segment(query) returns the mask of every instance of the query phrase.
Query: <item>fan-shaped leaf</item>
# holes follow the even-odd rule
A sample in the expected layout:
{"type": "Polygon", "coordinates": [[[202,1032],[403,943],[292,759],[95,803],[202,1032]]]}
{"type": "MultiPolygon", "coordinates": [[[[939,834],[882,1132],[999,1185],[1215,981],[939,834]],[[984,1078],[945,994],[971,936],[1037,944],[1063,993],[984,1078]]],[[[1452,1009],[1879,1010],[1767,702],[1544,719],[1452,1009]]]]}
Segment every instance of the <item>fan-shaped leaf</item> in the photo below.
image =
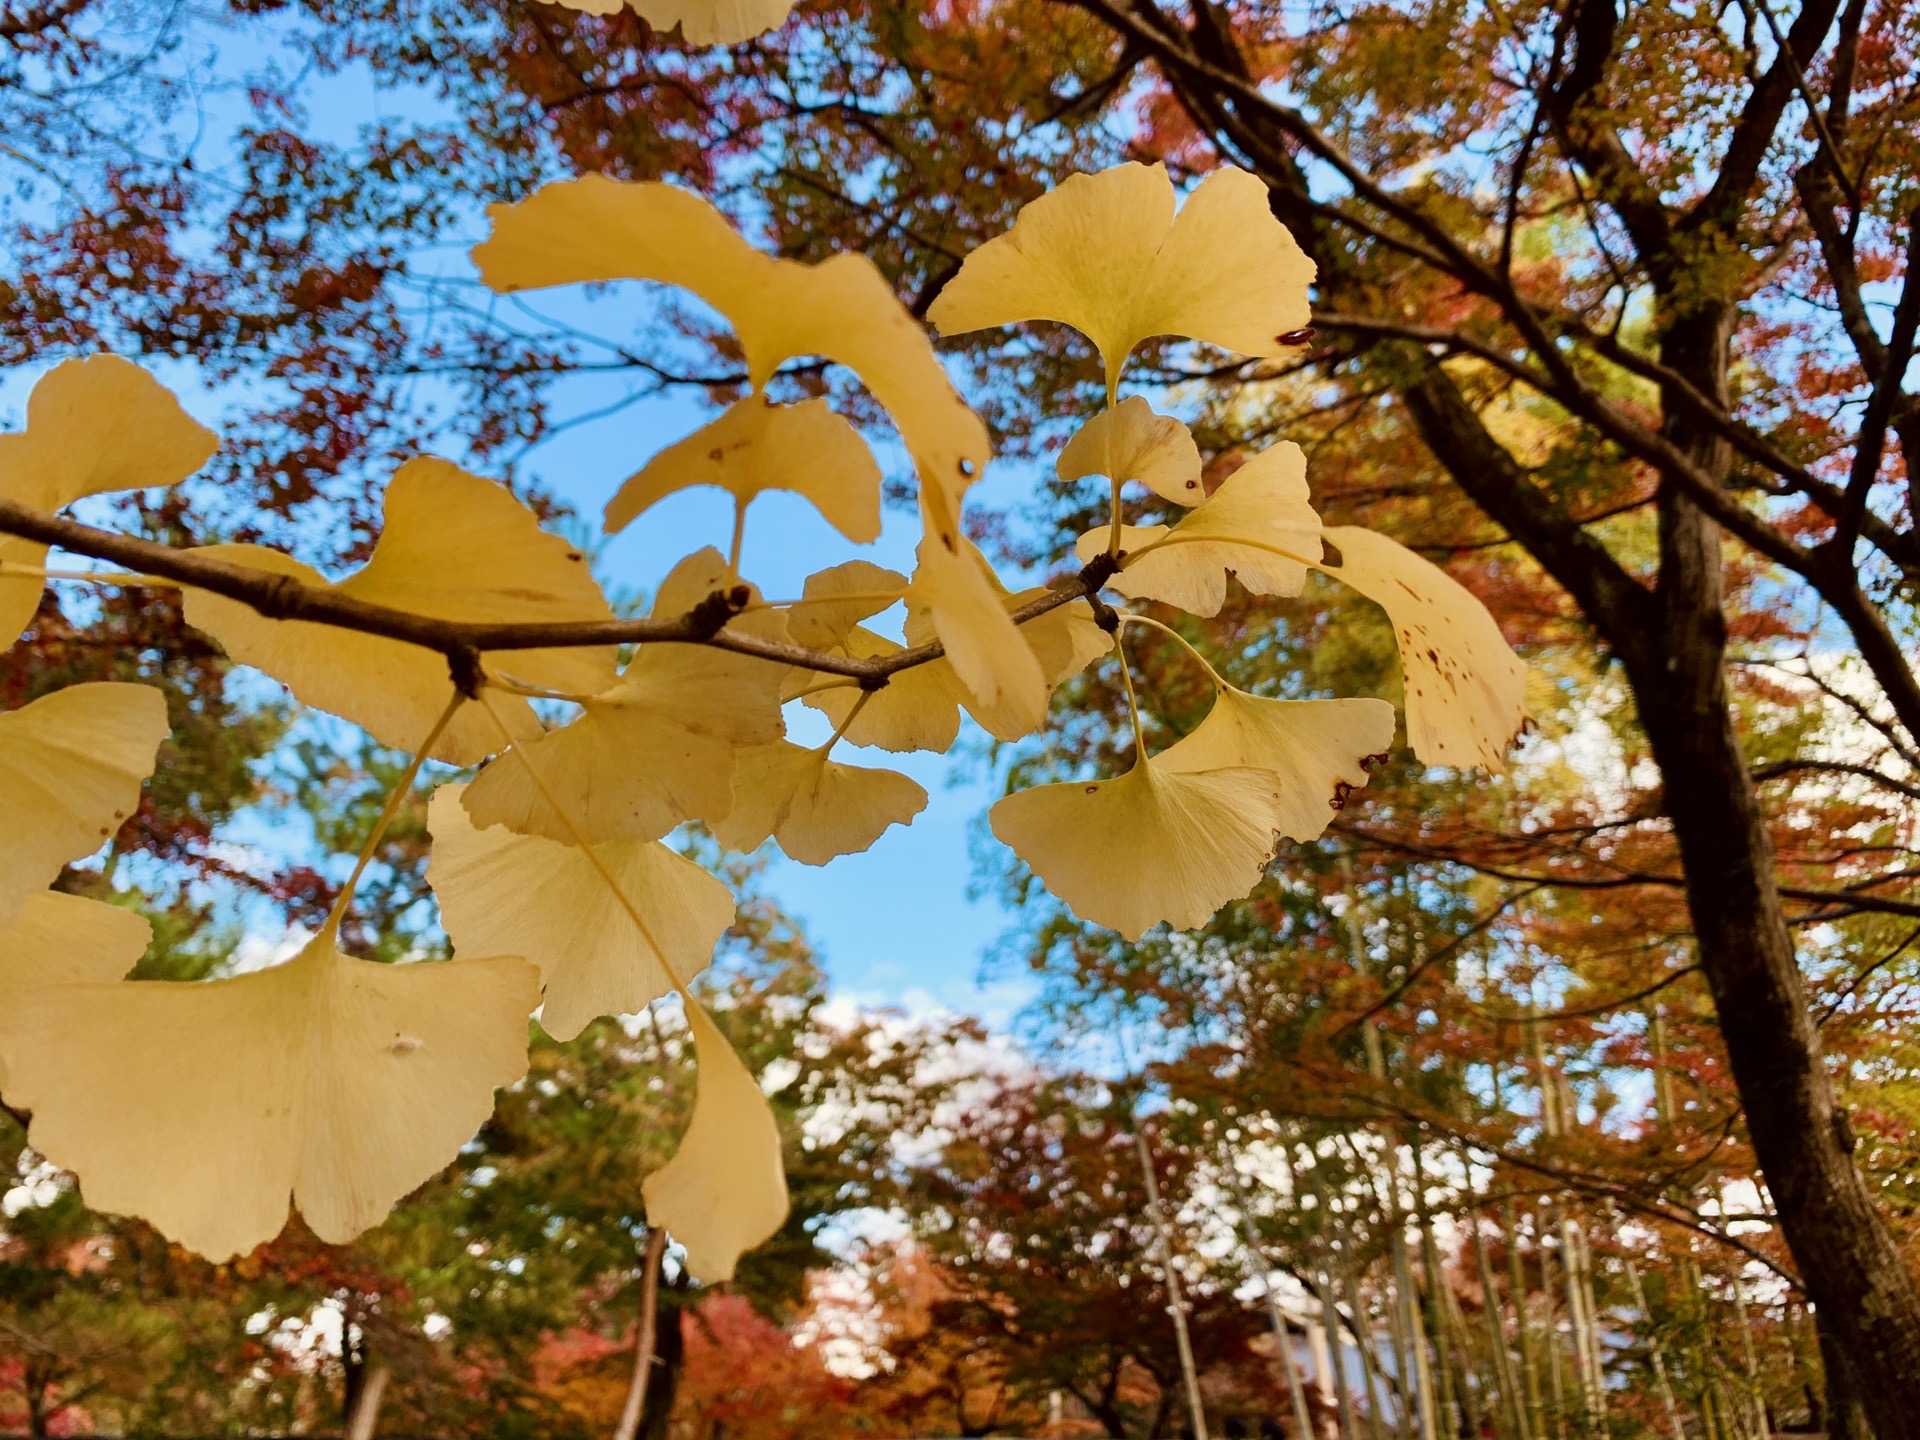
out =
{"type": "Polygon", "coordinates": [[[83,1197],[96,1210],[141,1216],[171,1238],[215,1261],[246,1252],[280,1232],[292,1202],[323,1241],[342,1244],[383,1219],[394,1203],[446,1164],[493,1110],[494,1089],[520,1078],[526,1066],[526,1018],[540,994],[536,967],[517,958],[389,965],[348,959],[324,933],[288,963],[232,978],[198,983],[134,981],[64,985],[34,992],[0,1022],[10,1101],[33,1112],[29,1143],[80,1179],[83,1197]]]}
{"type": "Polygon", "coordinates": [[[165,696],[153,687],[113,682],[74,685],[49,694],[20,709],[0,715],[0,924],[11,920],[29,896],[53,883],[65,865],[101,849],[137,807],[143,781],[153,772],[156,750],[169,733],[165,696]]]}
{"type": "Polygon", "coordinates": [[[1128,163],[1089,175],[1076,175],[1023,207],[1012,229],[972,252],[929,309],[930,320],[946,335],[1043,318],[1068,324],[1090,338],[1103,357],[1110,389],[1134,347],[1156,334],[1188,337],[1253,356],[1275,356],[1289,348],[1286,337],[1309,323],[1307,293],[1315,268],[1270,210],[1266,185],[1246,172],[1228,168],[1210,174],[1175,213],[1175,189],[1164,167],[1128,163]]]}
{"type": "Polygon", "coordinates": [[[542,1025],[556,1040],[570,1040],[597,1016],[635,1013],[704,969],[736,913],[728,888],[698,865],[657,841],[611,840],[594,847],[595,857],[620,887],[616,896],[592,858],[574,846],[498,828],[474,829],[460,800],[462,785],[437,789],[429,805],[432,852],[427,877],[440,903],[442,922],[457,953],[520,955],[539,966],[544,986],[542,1025]]]}
{"type": "MultiPolygon", "coordinates": [[[[383,531],[366,566],[336,584],[290,556],[255,545],[206,546],[194,553],[296,579],[349,597],[432,618],[477,622],[604,621],[612,616],[578,549],[540,529],[535,516],[503,487],[442,460],[422,456],[397,470],[385,496],[383,531]]],[[[244,604],[202,591],[186,591],[186,619],[216,637],[234,660],[262,669],[288,686],[300,701],[359,724],[385,745],[411,749],[428,732],[448,702],[449,677],[446,659],[426,648],[322,624],[268,619],[244,604]]],[[[516,679],[569,692],[596,693],[614,681],[614,650],[604,647],[499,652],[488,662],[516,679]]],[[[478,704],[462,705],[431,752],[433,758],[467,766],[502,748],[498,731],[478,704]]],[[[496,701],[518,735],[535,735],[539,727],[525,701],[504,694],[496,701]]]]}

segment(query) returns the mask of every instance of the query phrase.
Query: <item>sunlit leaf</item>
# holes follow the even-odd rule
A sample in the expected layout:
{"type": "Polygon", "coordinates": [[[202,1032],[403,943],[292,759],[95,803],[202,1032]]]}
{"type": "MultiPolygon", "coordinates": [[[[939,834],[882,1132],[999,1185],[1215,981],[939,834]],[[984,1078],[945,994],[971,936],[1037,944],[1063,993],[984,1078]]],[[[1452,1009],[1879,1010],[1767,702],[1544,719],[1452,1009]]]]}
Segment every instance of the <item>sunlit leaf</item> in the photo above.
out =
{"type": "Polygon", "coordinates": [[[1003,593],[976,547],[962,536],[948,543],[930,526],[917,551],[918,562],[908,594],[909,617],[922,616],[945,646],[947,660],[971,700],[975,714],[998,738],[1014,740],[1037,729],[1044,719],[1050,692],[1044,672],[1029,642],[1009,616],[1003,593]]]}
{"type": "MultiPolygon", "coordinates": [[[[116,981],[140,962],[151,940],[152,927],[145,918],[125,907],[49,890],[28,896],[10,922],[0,926],[0,1012],[15,1010],[26,996],[52,986],[75,983],[116,981]]],[[[5,1086],[4,1054],[0,1052],[0,1090],[5,1086]]]]}
{"type": "Polygon", "coordinates": [[[1127,163],[1091,175],[1075,175],[1023,207],[1012,229],[972,252],[929,309],[929,319],[946,335],[1033,320],[1062,321],[1086,335],[1101,353],[1111,388],[1133,348],[1152,336],[1174,334],[1253,356],[1277,356],[1290,348],[1287,337],[1309,323],[1307,292],[1316,270],[1272,213],[1265,184],[1245,171],[1225,168],[1205,177],[1176,212],[1175,190],[1164,166],[1127,163]]]}
{"type": "MultiPolygon", "coordinates": [[[[1250,459],[1174,526],[1123,527],[1121,536],[1122,570],[1110,582],[1113,589],[1132,598],[1156,599],[1201,616],[1216,615],[1226,599],[1226,575],[1232,573],[1251,594],[1298,595],[1304,585],[1306,569],[1321,554],[1321,523],[1309,500],[1304,457],[1297,445],[1282,441],[1250,459]]],[[[1080,537],[1075,553],[1084,562],[1107,549],[1111,529],[1103,525],[1080,537]]]]}
{"type": "Polygon", "coordinates": [[[849,540],[865,545],[880,536],[881,473],[868,444],[850,424],[819,399],[778,407],[756,393],[734,404],[716,420],[659,453],[621,486],[605,510],[605,530],[614,534],[667,495],[690,487],[709,486],[726,490],[742,509],[767,490],[786,490],[805,497],[849,540]]]}
{"type": "Polygon", "coordinates": [[[657,841],[612,840],[593,847],[600,866],[577,847],[500,828],[474,829],[460,800],[462,785],[437,789],[429,805],[432,851],[427,877],[439,901],[442,922],[457,954],[519,954],[540,967],[544,988],[542,1025],[556,1040],[570,1040],[597,1016],[634,1013],[701,972],[736,915],[730,890],[704,869],[657,841]],[[617,895],[599,867],[618,885],[617,895]]]}
{"type": "Polygon", "coordinates": [[[215,1261],[241,1254],[280,1233],[292,1203],[323,1241],[344,1243],[382,1220],[395,1202],[447,1164],[493,1110],[495,1088],[518,1080],[526,1068],[526,1017],[539,1000],[538,971],[520,958],[390,965],[347,959],[324,933],[288,963],[226,979],[196,983],[136,981],[58,986],[32,993],[0,1021],[9,1102],[32,1112],[30,1144],[54,1163],[75,1173],[90,1208],[143,1218],[169,1237],[215,1261]]]}
{"type": "Polygon", "coordinates": [[[796,643],[818,650],[827,651],[843,646],[855,626],[905,597],[908,582],[906,576],[867,561],[852,560],[807,577],[802,594],[804,603],[786,611],[788,633],[796,643]]]}
{"type": "MultiPolygon", "coordinates": [[[[49,514],[90,495],[177,484],[201,468],[217,449],[219,437],[187,416],[175,397],[142,369],[114,355],[99,355],[60,363],[44,375],[28,395],[26,429],[0,436],[0,496],[49,514]]],[[[0,650],[4,650],[31,622],[45,585],[41,577],[0,574],[0,650]]],[[[39,568],[46,566],[48,547],[13,536],[0,536],[0,564],[39,568]]]]}
{"type": "Polygon", "coordinates": [[[1190,773],[1166,770],[1156,758],[1112,779],[1056,783],[1015,792],[996,802],[989,813],[992,829],[1081,920],[1111,928],[1132,941],[1160,922],[1185,930],[1204,925],[1223,904],[1247,895],[1261,879],[1283,824],[1285,809],[1278,778],[1269,771],[1240,767],[1190,773]]]}
{"type": "MultiPolygon", "coordinates": [[[[795,0],[624,0],[627,5],[657,31],[666,32],[678,27],[685,42],[692,46],[733,45],[778,28],[790,13],[795,0]]],[[[613,15],[622,8],[622,0],[549,0],[565,8],[597,15],[613,15]]]]}
{"type": "Polygon", "coordinates": [[[735,775],[735,805],[729,816],[712,827],[717,838],[732,849],[749,853],[771,836],[791,859],[820,866],[839,855],[867,850],[891,824],[906,824],[926,806],[927,794],[919,784],[899,772],[846,765],[828,758],[827,751],[784,742],[741,752],[735,775]]]}
{"type": "MultiPolygon", "coordinates": [[[[585,703],[579,716],[559,728],[517,744],[520,756],[503,756],[487,767],[463,794],[472,821],[565,842],[573,840],[569,818],[592,843],[615,839],[654,840],[687,819],[720,820],[732,809],[734,754],[741,747],[770,744],[784,734],[779,708],[785,665],[704,645],[654,642],[643,646],[616,684],[585,703]],[[566,817],[555,813],[542,793],[542,784],[553,792],[566,817]]],[[[710,548],[682,560],[657,591],[654,614],[663,617],[683,615],[711,594],[737,585],[723,557],[710,548]]],[[[784,622],[776,612],[757,607],[736,618],[733,628],[784,635],[784,622]]]]}
{"type": "Polygon", "coordinates": [[[1186,506],[1198,505],[1205,497],[1200,453],[1187,426],[1179,420],[1155,413],[1143,398],[1131,395],[1114,407],[1098,412],[1075,433],[1058,458],[1055,471],[1064,482],[1096,475],[1123,483],[1137,481],[1162,498],[1186,506]]]}
{"type": "MultiPolygon", "coordinates": [[[[290,556],[255,545],[204,546],[195,553],[296,579],[341,595],[432,618],[474,622],[550,622],[606,620],[612,617],[581,553],[562,539],[541,530],[533,513],[501,486],[437,458],[410,460],[395,473],[384,498],[385,527],[366,566],[336,584],[290,556]]],[[[186,593],[186,619],[217,638],[234,660],[260,668],[285,684],[301,702],[349,719],[389,746],[409,749],[419,744],[448,702],[450,676],[445,658],[425,648],[327,625],[267,619],[245,604],[191,588],[186,593]]],[[[614,650],[603,647],[502,652],[486,658],[489,667],[536,686],[593,694],[614,682],[614,650]]],[[[433,758],[467,766],[502,748],[497,728],[477,703],[461,706],[431,752],[433,758]]],[[[517,735],[537,734],[537,722],[523,700],[503,695],[496,700],[517,735]]]]}
{"type": "Polygon", "coordinates": [[[687,1251],[687,1267],[698,1278],[711,1284],[731,1280],[739,1256],[770,1238],[785,1221],[789,1208],[780,1137],[772,1112],[758,1083],[704,1010],[689,999],[686,1013],[696,1048],[699,1086],[691,1121],[672,1160],[645,1178],[642,1189],[649,1224],[665,1228],[687,1251]]]}
{"type": "Polygon", "coordinates": [[[1384,758],[1396,729],[1393,706],[1371,698],[1299,701],[1267,699],[1230,688],[1221,690],[1209,715],[1192,733],[1156,757],[1154,762],[1167,772],[1188,773],[1251,766],[1274,773],[1280,804],[1279,831],[1303,843],[1318,838],[1353,788],[1364,786],[1370,778],[1365,761],[1384,758]]]}
{"type": "Polygon", "coordinates": [[[773,258],[758,251],[707,200],[669,185],[589,176],[547,184],[523,202],[489,206],[493,234],[472,253],[484,281],[498,292],[517,291],[569,283],[621,279],[649,280],[685,288],[722,314],[733,327],[746,359],[750,384],[759,389],[790,359],[817,355],[853,370],[892,418],[926,486],[937,487],[957,514],[958,496],[984,469],[991,451],[984,425],[958,395],[935,356],[929,338],[865,256],[839,254],[817,265],[773,258]]]}
{"type": "Polygon", "coordinates": [[[143,782],[153,771],[157,749],[169,732],[166,701],[160,690],[144,685],[106,682],[74,685],[49,694],[20,709],[0,715],[0,924],[12,920],[27,897],[51,884],[66,864],[93,854],[108,842],[138,806],[143,782]]]}
{"type": "Polygon", "coordinates": [[[1363,527],[1341,526],[1325,530],[1331,551],[1318,567],[1382,606],[1393,626],[1402,663],[1408,740],[1417,757],[1431,764],[1465,767],[1478,764],[1497,774],[1505,769],[1505,752],[1527,722],[1525,664],[1515,655],[1485,604],[1443,570],[1388,537],[1363,527]]]}
{"type": "MultiPolygon", "coordinates": [[[[873,691],[855,715],[853,709],[863,693],[856,685],[826,688],[807,695],[803,703],[827,715],[837,727],[842,725],[847,742],[902,753],[914,751],[946,752],[959,734],[961,704],[970,697],[944,658],[897,671],[883,688],[873,691]]],[[[857,625],[849,634],[843,650],[854,658],[885,658],[899,653],[904,646],[857,625]]]]}

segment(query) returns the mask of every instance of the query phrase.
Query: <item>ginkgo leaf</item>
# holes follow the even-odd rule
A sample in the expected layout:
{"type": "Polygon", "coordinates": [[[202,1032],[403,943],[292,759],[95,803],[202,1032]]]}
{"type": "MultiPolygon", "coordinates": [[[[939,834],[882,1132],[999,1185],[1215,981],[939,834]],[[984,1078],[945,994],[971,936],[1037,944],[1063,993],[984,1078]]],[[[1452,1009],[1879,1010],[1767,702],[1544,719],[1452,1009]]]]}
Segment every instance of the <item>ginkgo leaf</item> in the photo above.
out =
{"type": "Polygon", "coordinates": [[[1316,269],[1270,210],[1267,187],[1253,175],[1229,167],[1205,177],[1175,214],[1176,192],[1164,166],[1127,163],[1093,174],[1075,175],[1022,208],[1011,230],[973,251],[933,303],[928,316],[944,336],[1031,320],[1058,320],[1086,334],[1102,355],[1111,392],[1128,355],[1141,342],[1158,334],[1189,337],[1255,357],[1276,356],[1298,343],[1287,338],[1309,323],[1308,290],[1316,269]]]}
{"type": "MultiPolygon", "coordinates": [[[[366,566],[337,583],[280,551],[249,545],[204,546],[193,553],[281,575],[355,599],[437,619],[476,622],[604,621],[613,617],[581,554],[564,540],[541,530],[535,516],[503,487],[438,458],[420,457],[400,466],[386,492],[382,533],[366,566]]],[[[359,724],[383,744],[409,750],[419,745],[449,701],[450,677],[445,657],[423,647],[311,622],[270,620],[243,603],[191,588],[185,592],[185,618],[220,641],[233,660],[267,671],[304,703],[359,724]]],[[[615,679],[615,651],[603,646],[502,652],[487,658],[488,667],[534,685],[589,695],[605,688],[615,679]]],[[[449,764],[471,765],[502,748],[498,730],[477,703],[462,705],[430,753],[449,764]]],[[[536,734],[539,727],[524,699],[503,694],[496,700],[517,736],[536,734]]]]}
{"type": "MultiPolygon", "coordinates": [[[[1279,442],[1246,462],[1174,526],[1121,527],[1122,569],[1110,582],[1112,588],[1129,597],[1161,600],[1197,615],[1213,616],[1226,601],[1226,575],[1231,571],[1251,594],[1262,595],[1299,595],[1307,569],[1321,555],[1321,521],[1310,504],[1303,452],[1291,442],[1279,442]]],[[[1107,549],[1110,529],[1104,525],[1080,537],[1075,554],[1084,562],[1107,549]]]]}
{"type": "Polygon", "coordinates": [[[1463,767],[1478,764],[1497,774],[1505,769],[1504,753],[1527,722],[1525,664],[1509,647],[1496,620],[1477,597],[1437,566],[1385,536],[1363,527],[1341,526],[1325,530],[1330,554],[1316,567],[1351,586],[1384,608],[1396,634],[1404,675],[1404,699],[1409,744],[1419,758],[1431,764],[1463,767]]]}
{"type": "MultiPolygon", "coordinates": [[[[143,916],[121,906],[54,891],[30,894],[11,921],[0,926],[0,1012],[15,1010],[24,997],[54,985],[119,980],[141,960],[151,940],[152,926],[143,916]]],[[[4,1055],[0,1055],[0,1090],[5,1087],[4,1055]]]]}
{"type": "Polygon", "coordinates": [[[858,623],[882,611],[904,597],[908,582],[906,576],[864,560],[852,560],[809,576],[802,591],[803,602],[786,611],[788,635],[797,643],[824,652],[843,646],[858,623]]]}
{"type": "MultiPolygon", "coordinates": [[[[883,688],[870,692],[856,715],[852,709],[865,692],[852,685],[823,689],[803,697],[804,704],[827,715],[849,743],[900,753],[916,751],[946,752],[959,734],[961,704],[970,697],[944,658],[895,672],[883,688]]],[[[899,653],[905,646],[856,625],[841,648],[854,659],[883,658],[899,653]]]]}
{"type": "Polygon", "coordinates": [[[659,453],[623,484],[605,509],[605,531],[614,534],[668,494],[695,486],[713,486],[729,492],[742,510],[766,490],[787,490],[805,497],[849,540],[863,545],[878,539],[881,529],[881,473],[869,446],[854,427],[819,398],[782,407],[755,393],[734,404],[716,420],[659,453]]]}
{"type": "Polygon", "coordinates": [[[538,966],[545,986],[541,1024],[556,1040],[570,1040],[599,1016],[635,1013],[705,969],[718,942],[736,918],[730,890],[706,870],[657,841],[614,840],[595,846],[592,857],[574,846],[498,828],[474,829],[460,800],[463,785],[437,788],[428,807],[433,844],[427,877],[438,899],[443,925],[457,953],[521,955],[538,966]]]}
{"type": "Polygon", "coordinates": [[[65,865],[101,849],[138,806],[142,783],[153,771],[157,749],[170,733],[164,694],[152,687],[115,681],[72,685],[0,716],[0,924],[11,920],[28,896],[51,885],[65,865]]]}
{"type": "MultiPolygon", "coordinates": [[[[1004,594],[976,547],[963,537],[943,539],[930,524],[917,550],[918,563],[908,591],[909,617],[922,616],[945,646],[947,661],[972,701],[975,715],[1000,739],[1015,739],[1037,730],[1044,719],[1050,692],[1046,677],[1029,641],[1012,621],[1004,602],[1004,594]]],[[[923,515],[928,504],[923,494],[923,515]]]]}
{"type": "Polygon", "coordinates": [[[871,262],[859,255],[839,254],[815,266],[758,252],[707,200],[669,185],[589,175],[544,186],[524,201],[489,206],[493,234],[472,252],[483,281],[503,293],[570,283],[630,279],[660,282],[687,289],[724,316],[737,334],[753,386],[758,390],[789,359],[816,355],[854,370],[895,423],[926,487],[934,486],[957,516],[958,495],[983,471],[991,452],[984,424],[958,394],[934,354],[929,338],[871,262]]]}
{"type": "Polygon", "coordinates": [[[495,1088],[516,1081],[526,1069],[526,1017],[539,1000],[538,971],[521,958],[388,965],[349,959],[324,932],[291,961],[266,970],[200,983],[136,981],[64,985],[34,992],[0,1020],[10,1102],[32,1112],[30,1143],[51,1162],[75,1173],[91,1209],[143,1217],[166,1235],[216,1262],[244,1252],[280,1233],[293,1203],[321,1240],[343,1244],[383,1219],[394,1203],[445,1166],[492,1112],[495,1088]]]}
{"type": "Polygon", "coordinates": [[[713,826],[715,837],[734,851],[751,852],[771,836],[792,860],[821,866],[837,856],[867,850],[891,824],[906,824],[926,806],[927,794],[919,784],[898,772],[845,765],[828,758],[827,751],[782,742],[741,752],[735,774],[735,806],[727,818],[713,826]]]}
{"type": "MultiPolygon", "coordinates": [[[[1112,650],[1112,637],[1097,623],[1092,608],[1084,599],[1071,600],[1019,625],[1019,629],[1035,653],[1051,691],[1112,650]]],[[[1043,586],[1005,595],[1004,604],[1012,612],[1050,592],[1043,586]]]]}
{"type": "MultiPolygon", "coordinates": [[[[557,729],[516,743],[517,755],[499,757],[463,793],[468,813],[479,827],[499,826],[568,843],[574,839],[574,826],[592,844],[620,838],[653,841],[687,819],[718,821],[733,807],[733,756],[740,747],[770,744],[784,735],[779,698],[786,665],[705,645],[665,642],[644,645],[616,684],[583,704],[581,715],[557,729]],[[566,814],[555,814],[541,787],[552,793],[566,814]]],[[[680,561],[658,589],[653,614],[663,617],[684,615],[712,593],[739,585],[723,557],[710,547],[680,561]]],[[[758,597],[749,588],[749,607],[729,628],[784,639],[785,625],[779,613],[752,604],[758,597]]]]}
{"type": "Polygon", "coordinates": [[[1289,838],[1304,842],[1318,838],[1354,788],[1368,783],[1367,761],[1383,759],[1397,728],[1392,705],[1370,698],[1299,701],[1272,700],[1227,687],[1219,692],[1213,709],[1193,732],[1157,756],[1153,762],[1169,773],[1186,773],[1252,766],[1275,774],[1281,804],[1278,830],[1289,838]]]}
{"type": "MultiPolygon", "coordinates": [[[[895,672],[884,687],[871,692],[856,715],[852,708],[863,692],[852,686],[826,688],[805,697],[806,704],[829,715],[850,743],[896,752],[949,750],[957,735],[962,707],[993,735],[1008,740],[1021,736],[1020,716],[1001,707],[982,704],[957,678],[950,661],[943,657],[895,672]]],[[[1112,648],[1110,637],[1096,624],[1091,607],[1083,600],[1072,600],[1020,625],[1017,630],[1033,651],[1049,693],[1112,648]]],[[[857,658],[890,657],[905,648],[860,626],[853,628],[841,650],[857,658]]],[[[1043,586],[1013,594],[1007,593],[991,570],[984,570],[989,584],[1010,614],[1048,592],[1043,586]]],[[[910,611],[905,625],[906,638],[916,646],[934,638],[932,622],[925,612],[910,611]]]]}
{"type": "Polygon", "coordinates": [[[990,811],[991,828],[1081,920],[1111,928],[1132,941],[1160,922],[1184,930],[1204,925],[1223,904],[1249,894],[1264,873],[1283,822],[1284,806],[1277,777],[1269,771],[1240,767],[1189,773],[1165,770],[1155,758],[1111,779],[1056,783],[1015,792],[999,800],[990,811]]]}
{"type": "MultiPolygon", "coordinates": [[[[795,0],[624,0],[654,30],[665,32],[679,26],[683,40],[692,46],[733,45],[778,28],[790,13],[795,0]]],[[[597,15],[612,15],[620,10],[623,0],[552,0],[565,8],[597,15]]]]}
{"type": "Polygon", "coordinates": [[[769,1239],[787,1219],[789,1204],[779,1132],[769,1104],[758,1083],[706,1012],[689,998],[686,1013],[695,1044],[698,1069],[698,1090],[690,1123],[672,1160],[645,1178],[642,1189],[649,1224],[663,1228],[686,1249],[688,1270],[707,1283],[730,1281],[740,1255],[769,1239]]]}
{"type": "MultiPolygon", "coordinates": [[[[188,417],[174,396],[138,366],[116,356],[98,355],[60,363],[42,377],[28,395],[26,429],[0,436],[0,496],[49,514],[88,496],[124,490],[174,485],[200,469],[218,448],[218,436],[188,417]]],[[[6,648],[31,622],[45,584],[40,576],[0,573],[0,649],[6,648]]],[[[0,536],[0,566],[45,567],[48,547],[13,536],[0,536]]]]}
{"type": "Polygon", "coordinates": [[[1184,506],[1198,505],[1205,497],[1200,453],[1187,426],[1176,418],[1159,415],[1140,396],[1131,396],[1094,416],[1075,433],[1058,458],[1055,471],[1064,482],[1098,474],[1120,483],[1138,481],[1160,497],[1184,506]]]}

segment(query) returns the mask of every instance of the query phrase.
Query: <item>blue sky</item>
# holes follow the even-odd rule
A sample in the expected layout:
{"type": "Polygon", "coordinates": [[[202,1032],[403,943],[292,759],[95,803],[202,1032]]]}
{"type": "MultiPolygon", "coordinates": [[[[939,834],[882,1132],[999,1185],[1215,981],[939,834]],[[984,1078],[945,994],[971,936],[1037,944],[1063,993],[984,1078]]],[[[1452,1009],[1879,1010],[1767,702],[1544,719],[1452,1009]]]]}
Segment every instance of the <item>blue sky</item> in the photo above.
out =
{"type": "MultiPolygon", "coordinates": [[[[774,858],[767,887],[805,926],[841,998],[864,1004],[954,1009],[1003,1024],[1030,991],[1019,978],[978,985],[981,955],[1013,919],[994,899],[969,899],[971,827],[997,793],[979,763],[928,755],[892,756],[848,748],[840,758],[894,766],[912,775],[929,791],[929,804],[911,827],[890,829],[872,849],[817,869],[774,858]]],[[[625,405],[629,380],[592,374],[568,380],[556,389],[556,434],[514,461],[517,478],[535,481],[594,523],[612,491],[655,451],[687,434],[718,412],[688,396],[652,397],[625,405]]],[[[801,500],[777,493],[755,502],[746,533],[742,571],[772,598],[797,596],[807,573],[856,556],[908,571],[919,530],[911,512],[889,510],[877,544],[852,547],[801,500]]],[[[295,59],[271,45],[271,28],[206,20],[179,51],[176,62],[199,98],[200,118],[191,146],[199,172],[216,178],[228,161],[231,131],[252,118],[245,106],[244,77],[263,65],[296,71],[295,59]]],[[[602,547],[599,570],[612,591],[648,591],[678,558],[705,545],[726,545],[730,521],[728,501],[716,491],[672,496],[602,547]]],[[[314,131],[345,141],[372,122],[425,116],[433,103],[417,94],[377,91],[361,70],[304,78],[314,131]]],[[[576,289],[532,297],[533,309],[626,341],[645,325],[659,289],[626,284],[595,295],[576,289]]],[[[473,275],[464,251],[486,231],[477,213],[447,241],[410,259],[418,275],[458,280],[473,275]]],[[[191,372],[161,364],[154,367],[199,418],[217,427],[223,407],[246,396],[197,388],[191,372]]],[[[1032,477],[1002,464],[975,489],[982,504],[1016,504],[1032,477]]],[[[26,391],[43,366],[0,376],[0,413],[9,429],[23,422],[26,391]]],[[[819,715],[793,707],[794,737],[824,739],[828,729],[819,715]]],[[[874,436],[884,466],[898,474],[903,459],[884,433],[874,436]]],[[[250,841],[282,849],[286,838],[251,824],[240,833],[250,841]]],[[[420,403],[446,410],[446,398],[423,381],[420,403]]],[[[161,149],[164,137],[143,137],[141,143],[161,149]]]]}

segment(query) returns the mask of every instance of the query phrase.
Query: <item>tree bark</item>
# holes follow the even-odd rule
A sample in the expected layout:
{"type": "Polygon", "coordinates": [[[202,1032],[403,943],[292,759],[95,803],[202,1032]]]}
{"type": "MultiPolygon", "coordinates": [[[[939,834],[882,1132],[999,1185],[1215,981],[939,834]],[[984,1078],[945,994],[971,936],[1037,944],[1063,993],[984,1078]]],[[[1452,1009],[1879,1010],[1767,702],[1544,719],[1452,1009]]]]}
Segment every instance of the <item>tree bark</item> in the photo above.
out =
{"type": "Polygon", "coordinates": [[[639,1432],[655,1362],[659,1276],[666,1238],[665,1230],[655,1225],[648,1232],[643,1264],[640,1304],[633,1365],[628,1388],[613,1440],[634,1440],[639,1432]]]}

